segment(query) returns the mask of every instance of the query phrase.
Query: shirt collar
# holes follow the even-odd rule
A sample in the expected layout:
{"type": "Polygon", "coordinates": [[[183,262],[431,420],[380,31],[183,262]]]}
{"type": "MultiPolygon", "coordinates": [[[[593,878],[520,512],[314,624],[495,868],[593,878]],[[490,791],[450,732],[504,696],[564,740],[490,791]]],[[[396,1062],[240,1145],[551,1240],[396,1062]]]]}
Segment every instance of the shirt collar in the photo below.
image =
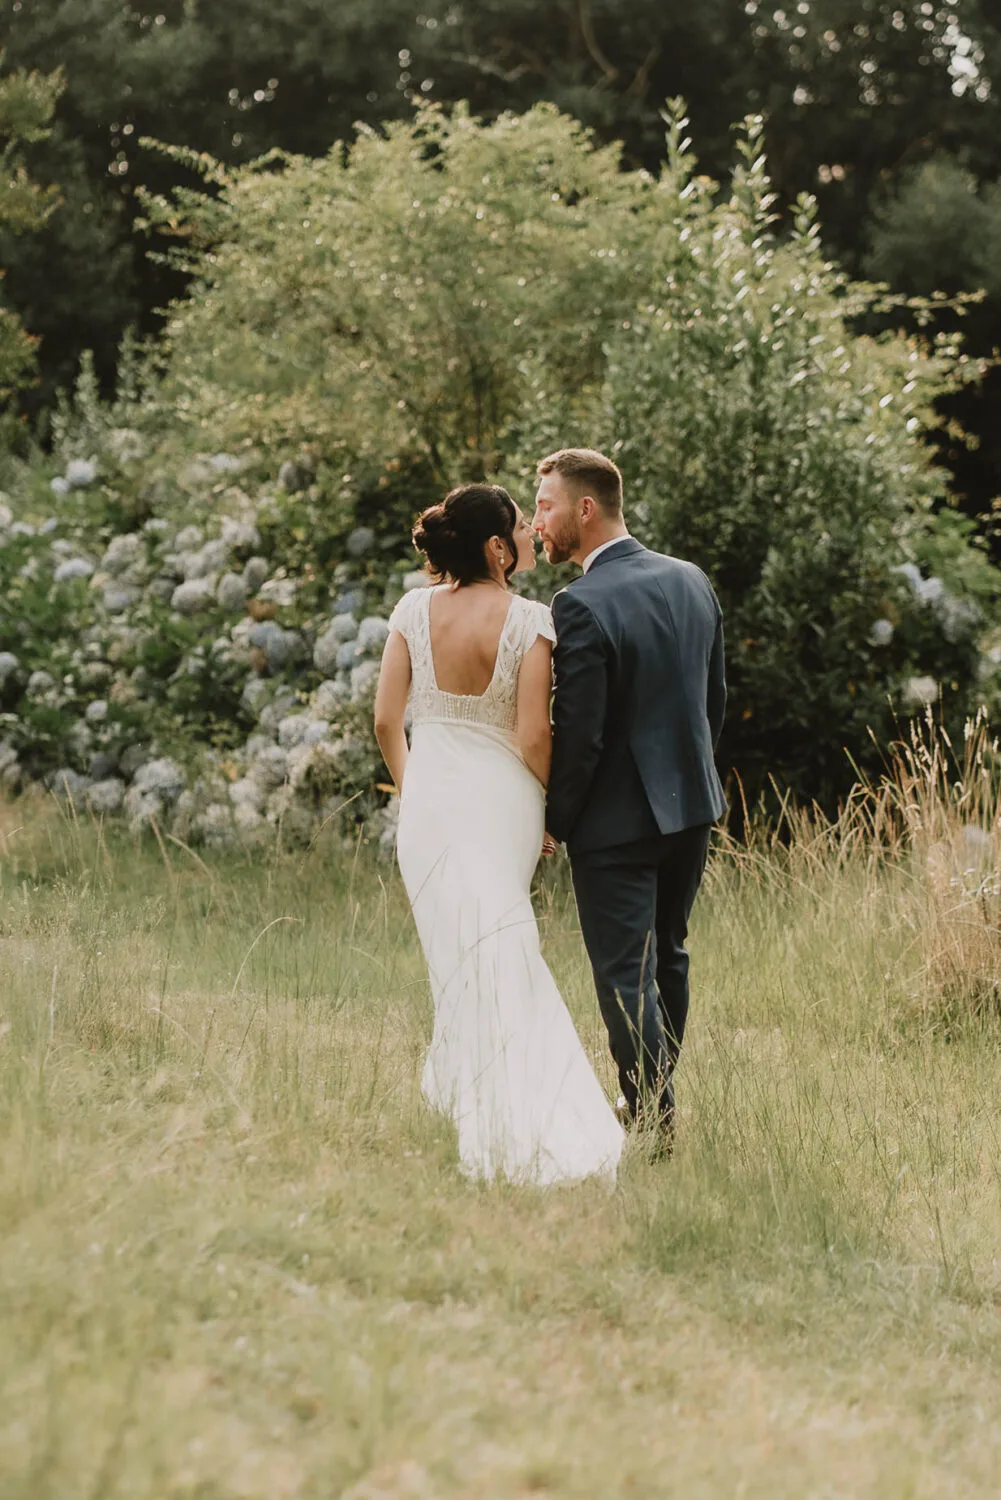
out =
{"type": "Polygon", "coordinates": [[[588,554],[581,564],[583,572],[587,572],[596,559],[605,551],[623,541],[631,539],[628,533],[623,536],[617,537],[605,543],[600,545],[588,554]]]}

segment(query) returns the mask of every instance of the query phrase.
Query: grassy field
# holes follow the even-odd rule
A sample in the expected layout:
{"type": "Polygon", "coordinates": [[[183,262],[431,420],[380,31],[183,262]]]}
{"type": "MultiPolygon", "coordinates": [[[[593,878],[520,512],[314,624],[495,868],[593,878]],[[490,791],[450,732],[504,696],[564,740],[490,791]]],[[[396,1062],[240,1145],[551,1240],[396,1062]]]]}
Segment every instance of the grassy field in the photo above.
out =
{"type": "MultiPolygon", "coordinates": [[[[694,1016],[679,1078],[679,1147],[671,1163],[651,1163],[634,1143],[613,1194],[593,1185],[548,1192],[470,1186],[459,1176],[450,1128],[423,1110],[417,1084],[431,1016],[420,958],[397,876],[363,848],[205,860],[169,842],[138,847],[46,806],[0,807],[0,1492],[6,1500],[104,1500],[575,1496],[995,1497],[1001,1472],[1001,1026],[995,1017],[999,900],[987,842],[962,826],[994,810],[932,806],[936,770],[908,803],[872,797],[833,829],[798,822],[783,847],[765,837],[715,854],[693,931],[694,1016]]],[[[564,874],[556,867],[538,893],[548,958],[604,1077],[613,1084],[564,874]]]]}

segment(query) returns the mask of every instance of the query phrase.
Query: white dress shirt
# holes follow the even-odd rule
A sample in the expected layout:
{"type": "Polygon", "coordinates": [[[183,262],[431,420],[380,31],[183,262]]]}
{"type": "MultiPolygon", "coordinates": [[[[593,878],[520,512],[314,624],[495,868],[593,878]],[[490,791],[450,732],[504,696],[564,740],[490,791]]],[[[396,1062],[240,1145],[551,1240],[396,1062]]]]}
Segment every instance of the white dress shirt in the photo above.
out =
{"type": "Polygon", "coordinates": [[[617,537],[597,547],[586,556],[581,565],[582,569],[585,574],[599,555],[608,549],[629,538],[629,534],[627,532],[625,535],[617,537]]]}

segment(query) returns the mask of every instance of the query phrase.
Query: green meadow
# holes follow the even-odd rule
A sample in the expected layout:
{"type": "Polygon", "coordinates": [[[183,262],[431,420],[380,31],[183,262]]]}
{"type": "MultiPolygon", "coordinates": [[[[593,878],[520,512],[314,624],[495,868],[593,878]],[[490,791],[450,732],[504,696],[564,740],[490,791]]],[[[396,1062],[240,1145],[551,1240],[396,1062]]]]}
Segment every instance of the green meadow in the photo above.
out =
{"type": "MultiPolygon", "coordinates": [[[[449,1126],[422,1106],[418,1078],[432,1018],[423,967],[399,878],[360,838],[242,856],[198,853],[165,836],[140,843],[44,800],[0,807],[0,1491],[7,1500],[323,1500],[327,1497],[895,1497],[996,1496],[1001,1465],[1001,1162],[998,884],[990,748],[974,730],[956,766],[945,745],[912,744],[885,785],[860,789],[836,823],[794,812],[738,845],[720,835],[693,924],[693,1012],[679,1076],[679,1138],[673,1161],[655,1161],[634,1137],[613,1192],[592,1183],[547,1193],[464,1181],[449,1126]]],[[[536,895],[547,957],[610,1092],[614,1087],[564,864],[542,871],[536,895]]]]}

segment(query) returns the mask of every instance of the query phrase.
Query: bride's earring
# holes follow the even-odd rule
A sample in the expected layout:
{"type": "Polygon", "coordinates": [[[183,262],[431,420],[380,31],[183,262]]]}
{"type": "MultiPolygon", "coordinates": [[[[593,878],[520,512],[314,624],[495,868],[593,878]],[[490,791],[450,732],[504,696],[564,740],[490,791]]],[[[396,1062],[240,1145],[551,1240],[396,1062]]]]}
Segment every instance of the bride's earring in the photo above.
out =
{"type": "Polygon", "coordinates": [[[489,555],[491,577],[496,582],[504,581],[505,560],[504,562],[505,545],[502,538],[496,536],[491,538],[488,544],[490,550],[489,555]]]}

